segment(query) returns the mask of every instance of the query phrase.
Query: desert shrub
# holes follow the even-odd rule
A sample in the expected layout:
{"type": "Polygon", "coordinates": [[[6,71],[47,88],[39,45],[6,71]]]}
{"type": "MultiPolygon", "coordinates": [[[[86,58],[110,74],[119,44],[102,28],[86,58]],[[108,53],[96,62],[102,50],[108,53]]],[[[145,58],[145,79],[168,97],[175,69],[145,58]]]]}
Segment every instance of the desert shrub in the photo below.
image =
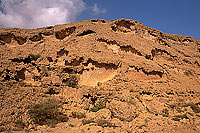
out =
{"type": "Polygon", "coordinates": [[[101,109],[105,108],[105,105],[99,103],[97,104],[92,108],[89,109],[90,111],[95,112],[99,111],[101,109]]]}
{"type": "Polygon", "coordinates": [[[38,54],[31,54],[33,53],[29,54],[29,55],[32,59],[36,61],[39,57],[40,59],[40,55],[38,54]]]}
{"type": "Polygon", "coordinates": [[[63,80],[62,82],[66,84],[64,85],[67,85],[69,87],[76,88],[78,85],[78,80],[76,76],[74,75],[70,75],[70,76],[64,79],[63,80]]]}
{"type": "Polygon", "coordinates": [[[68,125],[71,127],[75,127],[75,125],[71,124],[68,125]]]}
{"type": "Polygon", "coordinates": [[[68,120],[68,117],[63,114],[59,111],[59,109],[61,106],[61,105],[57,100],[53,99],[47,99],[40,103],[35,105],[30,108],[29,113],[30,117],[32,118],[35,123],[40,125],[51,124],[53,128],[55,123],[56,125],[59,122],[64,122],[68,120]]]}

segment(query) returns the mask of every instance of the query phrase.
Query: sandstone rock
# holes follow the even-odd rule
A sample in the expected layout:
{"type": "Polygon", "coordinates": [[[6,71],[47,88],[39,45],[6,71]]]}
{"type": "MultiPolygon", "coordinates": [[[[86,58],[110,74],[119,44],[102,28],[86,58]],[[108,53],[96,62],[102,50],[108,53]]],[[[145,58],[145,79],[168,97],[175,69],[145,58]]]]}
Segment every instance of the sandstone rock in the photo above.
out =
{"type": "Polygon", "coordinates": [[[114,100],[112,100],[107,106],[112,113],[113,117],[115,117],[121,120],[126,121],[132,121],[136,116],[136,107],[134,105],[126,103],[127,102],[122,102],[114,100]]]}
{"type": "Polygon", "coordinates": [[[113,118],[111,121],[111,122],[115,127],[119,127],[122,126],[122,122],[118,119],[117,118],[113,118]]]}
{"type": "Polygon", "coordinates": [[[111,118],[111,113],[109,109],[103,109],[99,110],[98,112],[96,112],[95,116],[96,114],[96,118],[94,119],[101,120],[110,120],[111,118]]]}
{"type": "MultiPolygon", "coordinates": [[[[78,22],[35,29],[11,29],[13,28],[0,29],[0,117],[0,130],[24,130],[18,126],[31,123],[35,128],[34,118],[30,114],[30,109],[35,105],[40,103],[44,100],[51,98],[59,100],[59,111],[60,123],[55,125],[54,129],[47,126],[38,126],[38,132],[145,132],[199,132],[199,121],[200,103],[199,99],[200,89],[200,68],[199,47],[200,41],[191,37],[165,33],[155,29],[146,27],[144,24],[130,19],[120,19],[109,21],[93,19],[78,22]],[[69,122],[66,122],[65,116],[69,117],[69,122]],[[99,104],[100,106],[94,107],[99,104]]],[[[46,107],[40,106],[44,111],[49,111],[44,109],[46,107]]],[[[52,120],[48,120],[50,125],[52,120]]]]}
{"type": "Polygon", "coordinates": [[[86,114],[86,118],[87,120],[91,120],[97,122],[99,120],[110,120],[111,118],[111,113],[109,109],[102,109],[96,112],[90,112],[86,114]]]}

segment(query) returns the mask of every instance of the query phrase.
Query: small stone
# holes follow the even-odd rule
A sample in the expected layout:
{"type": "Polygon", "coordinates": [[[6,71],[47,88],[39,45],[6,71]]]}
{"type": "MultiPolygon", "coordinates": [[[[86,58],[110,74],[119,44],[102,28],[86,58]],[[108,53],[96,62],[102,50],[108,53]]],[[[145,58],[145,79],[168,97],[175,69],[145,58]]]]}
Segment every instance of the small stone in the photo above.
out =
{"type": "Polygon", "coordinates": [[[112,124],[114,124],[114,126],[119,127],[123,126],[122,125],[120,120],[116,118],[113,118],[111,121],[112,124]]]}
{"type": "Polygon", "coordinates": [[[34,128],[34,125],[30,124],[28,127],[29,130],[34,128]]]}

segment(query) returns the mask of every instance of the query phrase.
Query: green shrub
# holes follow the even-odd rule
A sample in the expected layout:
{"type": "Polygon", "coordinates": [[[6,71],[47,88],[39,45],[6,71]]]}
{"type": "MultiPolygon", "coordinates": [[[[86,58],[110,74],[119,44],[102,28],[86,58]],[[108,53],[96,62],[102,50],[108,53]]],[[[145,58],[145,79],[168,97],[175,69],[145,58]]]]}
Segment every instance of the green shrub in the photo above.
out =
{"type": "Polygon", "coordinates": [[[40,59],[40,55],[38,54],[31,54],[33,53],[29,54],[29,55],[32,59],[36,61],[39,57],[40,59]]]}
{"type": "Polygon", "coordinates": [[[53,128],[55,123],[56,125],[59,122],[64,122],[68,120],[68,117],[64,115],[60,112],[59,111],[59,107],[60,109],[61,105],[57,100],[53,99],[48,99],[44,101],[38,104],[37,104],[30,108],[29,113],[30,116],[36,124],[43,125],[47,124],[49,125],[50,123],[53,128]]]}
{"type": "Polygon", "coordinates": [[[105,106],[99,103],[97,104],[92,108],[89,109],[90,111],[95,112],[99,111],[101,109],[105,108],[105,106]]]}
{"type": "Polygon", "coordinates": [[[75,125],[71,124],[68,125],[71,127],[75,127],[75,125]]]}

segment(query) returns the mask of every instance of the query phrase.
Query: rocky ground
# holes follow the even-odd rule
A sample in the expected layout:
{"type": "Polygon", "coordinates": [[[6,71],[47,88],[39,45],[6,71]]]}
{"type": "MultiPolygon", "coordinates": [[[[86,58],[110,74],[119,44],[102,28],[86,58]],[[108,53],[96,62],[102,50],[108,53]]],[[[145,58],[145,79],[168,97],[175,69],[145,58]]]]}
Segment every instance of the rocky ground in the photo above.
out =
{"type": "Polygon", "coordinates": [[[5,132],[64,132],[103,132],[107,133],[116,132],[183,132],[187,133],[192,132],[200,132],[200,41],[191,37],[164,33],[155,29],[149,28],[137,21],[125,19],[120,19],[111,21],[99,20],[89,20],[51,27],[47,27],[39,29],[0,29],[0,131],[5,132]]]}

